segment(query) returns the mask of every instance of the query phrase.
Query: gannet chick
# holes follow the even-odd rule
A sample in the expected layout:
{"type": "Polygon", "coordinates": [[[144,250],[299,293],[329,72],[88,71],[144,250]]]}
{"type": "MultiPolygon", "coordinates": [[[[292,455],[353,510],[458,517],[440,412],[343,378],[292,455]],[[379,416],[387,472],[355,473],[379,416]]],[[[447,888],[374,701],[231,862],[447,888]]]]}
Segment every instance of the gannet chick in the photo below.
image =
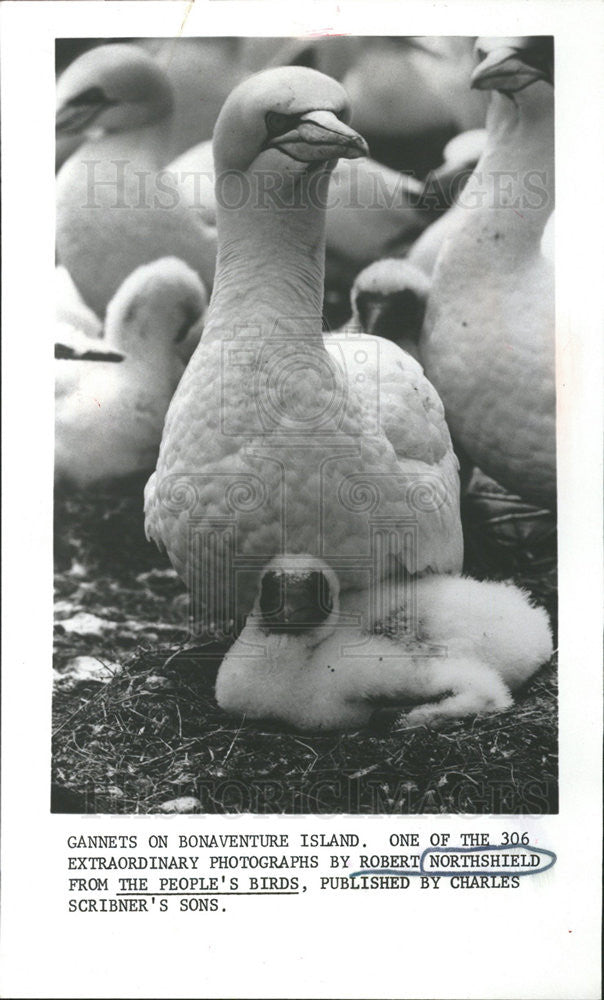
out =
{"type": "Polygon", "coordinates": [[[169,147],[172,95],[166,76],[152,58],[134,46],[116,44],[100,46],[83,54],[62,74],[57,87],[57,136],[67,134],[82,140],[57,175],[57,254],[87,305],[103,320],[106,307],[124,279],[139,265],[167,256],[175,256],[186,262],[198,273],[206,288],[211,288],[215,261],[215,233],[184,201],[173,178],[161,174],[169,147]]]}
{"type": "Polygon", "coordinates": [[[375,602],[369,592],[353,591],[342,592],[335,572],[321,560],[287,555],[274,560],[263,573],[254,608],[240,636],[227,653],[219,669],[216,684],[216,701],[225,711],[251,719],[271,719],[305,730],[343,730],[367,725],[376,710],[386,705],[406,709],[406,725],[437,725],[449,719],[505,710],[512,705],[512,693],[528,680],[552,655],[551,631],[545,610],[531,606],[527,594],[510,583],[482,582],[458,576],[427,576],[410,582],[404,590],[387,581],[381,585],[379,605],[384,615],[377,620],[370,611],[375,602]]]}
{"type": "Polygon", "coordinates": [[[548,226],[554,206],[554,103],[552,39],[544,38],[478,39],[480,62],[472,76],[472,86],[492,91],[487,123],[487,146],[462,195],[465,208],[441,249],[434,269],[419,354],[427,375],[443,399],[451,432],[473,463],[511,492],[529,501],[554,509],[556,498],[554,280],[548,226]],[[499,186],[497,178],[506,176],[510,183],[499,186]],[[526,187],[527,177],[536,183],[533,191],[526,187]]]}
{"type": "Polygon", "coordinates": [[[235,88],[223,107],[214,132],[219,246],[215,284],[203,336],[168,411],[157,468],[145,489],[146,534],[166,549],[174,567],[199,598],[199,631],[242,622],[254,603],[259,572],[274,555],[285,550],[324,554],[354,562],[359,571],[349,584],[357,585],[368,565],[385,577],[401,563],[412,573],[460,571],[462,560],[458,469],[440,401],[416,362],[388,340],[347,334],[323,336],[321,323],[325,248],[325,209],[331,170],[338,157],[356,158],[368,152],[363,139],[350,128],[348,100],[340,84],[303,66],[261,72],[235,88]],[[191,541],[189,518],[194,516],[198,541],[191,541]]]}
{"type": "Polygon", "coordinates": [[[351,300],[353,323],[358,323],[363,332],[390,340],[418,360],[418,345],[423,323],[430,282],[425,273],[404,259],[390,258],[376,261],[356,276],[351,292],[351,300]]]}
{"type": "Polygon", "coordinates": [[[104,339],[90,339],[87,351],[84,337],[72,353],[64,352],[55,363],[55,481],[87,488],[98,482],[152,469],[156,459],[166,410],[184,368],[177,349],[196,326],[199,339],[200,325],[207,303],[206,294],[197,275],[182,261],[167,258],[141,267],[128,277],[108,307],[104,339]]]}

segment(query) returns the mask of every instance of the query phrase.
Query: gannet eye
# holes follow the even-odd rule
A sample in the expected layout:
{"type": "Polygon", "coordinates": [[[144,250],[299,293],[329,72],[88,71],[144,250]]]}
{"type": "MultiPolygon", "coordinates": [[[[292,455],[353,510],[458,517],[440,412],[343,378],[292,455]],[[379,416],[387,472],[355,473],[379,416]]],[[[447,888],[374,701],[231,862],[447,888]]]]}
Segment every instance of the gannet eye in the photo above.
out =
{"type": "Polygon", "coordinates": [[[300,116],[297,114],[286,114],[272,111],[268,111],[265,116],[265,121],[267,132],[270,137],[277,137],[291,130],[298,123],[300,116]]]}

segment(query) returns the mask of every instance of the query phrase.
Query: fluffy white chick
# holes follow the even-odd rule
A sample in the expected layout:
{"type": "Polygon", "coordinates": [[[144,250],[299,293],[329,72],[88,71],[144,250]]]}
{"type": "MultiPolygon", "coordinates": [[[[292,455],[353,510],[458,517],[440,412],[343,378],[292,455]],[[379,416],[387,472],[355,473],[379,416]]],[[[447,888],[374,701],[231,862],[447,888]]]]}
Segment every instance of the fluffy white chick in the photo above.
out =
{"type": "Polygon", "coordinates": [[[304,556],[280,556],[265,569],[253,612],[240,636],[224,657],[216,680],[216,699],[225,711],[251,719],[272,719],[302,730],[342,730],[366,726],[379,706],[405,707],[407,725],[438,725],[446,720],[505,710],[513,704],[511,693],[525,683],[552,654],[551,628],[545,611],[530,604],[527,594],[510,583],[482,582],[458,576],[429,576],[404,583],[382,582],[376,594],[359,590],[341,591],[337,576],[323,561],[304,556]]]}

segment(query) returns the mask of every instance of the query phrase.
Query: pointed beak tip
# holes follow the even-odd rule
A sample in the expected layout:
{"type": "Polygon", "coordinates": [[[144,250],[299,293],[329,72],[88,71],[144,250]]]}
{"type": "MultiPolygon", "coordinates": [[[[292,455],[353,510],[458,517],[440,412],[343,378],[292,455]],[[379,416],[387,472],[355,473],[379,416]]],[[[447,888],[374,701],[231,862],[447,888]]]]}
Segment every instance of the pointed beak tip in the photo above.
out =
{"type": "Polygon", "coordinates": [[[366,140],[359,134],[357,134],[357,138],[355,143],[353,145],[353,151],[354,149],[353,157],[356,158],[362,157],[366,157],[370,156],[370,152],[368,144],[366,140]]]}
{"type": "Polygon", "coordinates": [[[303,120],[295,136],[297,158],[309,161],[320,159],[336,159],[340,158],[351,159],[369,156],[369,148],[365,139],[351,127],[341,121],[332,112],[314,112],[303,120]]]}

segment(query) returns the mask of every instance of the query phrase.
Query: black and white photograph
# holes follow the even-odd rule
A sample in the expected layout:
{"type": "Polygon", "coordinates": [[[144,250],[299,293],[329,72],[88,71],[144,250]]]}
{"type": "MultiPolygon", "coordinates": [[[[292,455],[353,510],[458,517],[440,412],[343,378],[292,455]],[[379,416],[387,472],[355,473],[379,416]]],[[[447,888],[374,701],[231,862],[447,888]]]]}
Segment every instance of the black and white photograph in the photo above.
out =
{"type": "Polygon", "coordinates": [[[215,997],[365,1000],[596,1000],[600,993],[602,742],[602,430],[604,207],[598,179],[603,163],[604,12],[596,0],[408,0],[308,0],[296,5],[260,0],[1,0],[3,374],[2,996],[20,998],[215,997]]]}
{"type": "Polygon", "coordinates": [[[555,330],[554,325],[554,42],[544,37],[417,37],[117,39],[57,39],[56,190],[55,612],[53,810],[71,812],[523,813],[557,811],[555,330]]]}

